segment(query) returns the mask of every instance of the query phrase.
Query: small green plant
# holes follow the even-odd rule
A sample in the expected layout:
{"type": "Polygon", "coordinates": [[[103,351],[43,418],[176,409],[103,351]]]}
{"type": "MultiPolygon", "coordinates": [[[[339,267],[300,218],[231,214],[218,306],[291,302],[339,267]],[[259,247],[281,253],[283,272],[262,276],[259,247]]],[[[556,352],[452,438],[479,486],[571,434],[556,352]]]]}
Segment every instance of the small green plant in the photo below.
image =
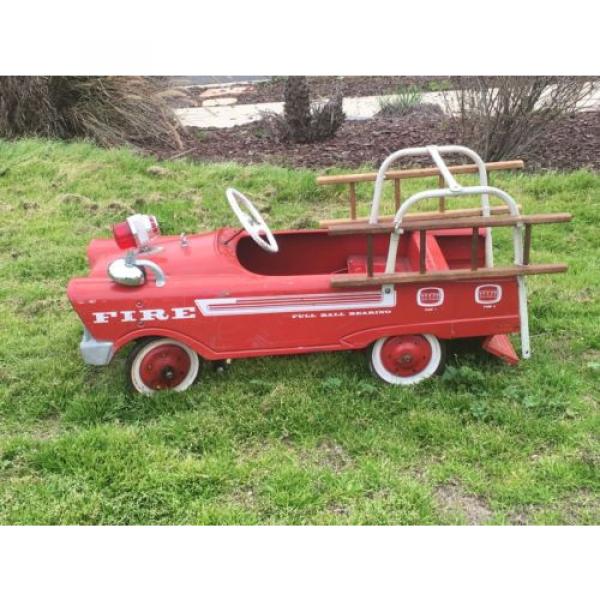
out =
{"type": "Polygon", "coordinates": [[[433,80],[428,83],[427,86],[428,91],[433,92],[437,92],[446,91],[450,89],[451,85],[449,81],[445,79],[441,80],[433,80]]]}
{"type": "Polygon", "coordinates": [[[394,95],[387,96],[383,96],[378,99],[379,108],[378,115],[388,117],[404,116],[414,111],[416,107],[420,105],[422,100],[422,93],[416,86],[411,86],[407,88],[403,87],[399,87],[394,95]]]}

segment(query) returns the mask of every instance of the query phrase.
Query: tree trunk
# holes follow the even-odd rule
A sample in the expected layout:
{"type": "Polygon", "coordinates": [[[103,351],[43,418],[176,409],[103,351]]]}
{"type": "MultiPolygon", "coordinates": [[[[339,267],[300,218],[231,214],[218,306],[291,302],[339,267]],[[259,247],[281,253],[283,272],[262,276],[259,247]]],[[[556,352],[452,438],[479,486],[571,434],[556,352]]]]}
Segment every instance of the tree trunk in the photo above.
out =
{"type": "Polygon", "coordinates": [[[311,117],[309,91],[306,76],[291,76],[286,79],[284,98],[284,117],[290,131],[290,135],[293,141],[298,142],[307,142],[311,141],[311,117]]]}

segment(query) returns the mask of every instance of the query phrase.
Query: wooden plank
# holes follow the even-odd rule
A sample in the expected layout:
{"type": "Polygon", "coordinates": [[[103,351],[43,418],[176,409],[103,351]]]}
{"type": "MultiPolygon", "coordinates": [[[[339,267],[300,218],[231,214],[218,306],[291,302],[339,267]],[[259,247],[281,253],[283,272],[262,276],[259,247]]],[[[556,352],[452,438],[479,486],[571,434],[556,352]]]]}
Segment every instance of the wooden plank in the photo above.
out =
{"type": "Polygon", "coordinates": [[[352,220],[355,220],[357,215],[356,212],[356,194],[355,183],[350,183],[349,186],[350,211],[352,220]]]}
{"type": "MultiPolygon", "coordinates": [[[[446,210],[446,200],[443,196],[439,198],[439,212],[443,214],[446,210]]],[[[442,175],[439,175],[438,180],[438,187],[440,188],[444,188],[445,186],[445,181],[442,175]]]]}
{"type": "MultiPolygon", "coordinates": [[[[438,218],[407,221],[402,223],[402,230],[407,231],[485,227],[500,227],[513,226],[518,224],[531,225],[567,222],[573,217],[568,213],[549,213],[545,214],[512,216],[504,215],[485,217],[438,218]]],[[[364,223],[352,223],[340,225],[333,225],[328,228],[329,235],[341,235],[375,233],[390,233],[394,231],[394,223],[387,222],[374,224],[364,223]]]]}
{"type": "MultiPolygon", "coordinates": [[[[353,174],[331,175],[320,176],[316,178],[316,183],[320,185],[343,184],[375,181],[377,176],[377,172],[370,172],[368,173],[353,174]]],[[[389,171],[386,174],[385,179],[409,179],[436,176],[441,172],[435,167],[429,167],[427,168],[420,168],[389,171]]],[[[511,160],[486,163],[486,171],[492,171],[514,169],[520,169],[524,168],[524,162],[521,160],[511,160]]],[[[479,168],[474,164],[465,164],[461,165],[448,166],[449,171],[454,174],[460,174],[477,173],[479,168]]]]}
{"type": "Polygon", "coordinates": [[[361,223],[354,224],[350,223],[342,225],[333,225],[328,228],[328,235],[334,235],[367,234],[390,233],[394,231],[394,227],[392,223],[389,222],[385,223],[379,223],[375,224],[361,223]]]}
{"type": "Polygon", "coordinates": [[[525,229],[523,259],[523,264],[528,265],[530,260],[531,238],[532,228],[532,224],[526,224],[525,229]]]}
{"type": "Polygon", "coordinates": [[[423,274],[426,272],[426,230],[421,230],[419,234],[419,272],[423,274]]]}
{"type": "MultiPolygon", "coordinates": [[[[426,211],[415,213],[409,213],[404,217],[405,221],[420,220],[426,217],[438,218],[450,218],[468,216],[481,216],[482,212],[481,208],[472,208],[468,209],[455,209],[447,210],[443,213],[437,211],[426,211]]],[[[367,217],[357,217],[355,220],[346,218],[321,220],[320,227],[328,227],[332,225],[338,225],[350,223],[366,223],[370,219],[367,217]]],[[[505,205],[491,207],[491,215],[502,214],[509,214],[509,208],[505,205]]],[[[379,216],[379,223],[392,221],[395,215],[379,216]]],[[[518,205],[519,210],[522,208],[518,205]]]]}
{"type": "Polygon", "coordinates": [[[430,283],[435,282],[498,279],[523,275],[531,275],[561,273],[567,270],[567,264],[540,264],[536,265],[517,265],[506,267],[482,268],[475,271],[468,269],[459,269],[439,271],[430,271],[423,274],[415,272],[391,273],[392,274],[379,273],[370,277],[360,274],[356,275],[344,274],[332,275],[331,280],[332,287],[339,288],[377,286],[387,284],[430,283]]]}

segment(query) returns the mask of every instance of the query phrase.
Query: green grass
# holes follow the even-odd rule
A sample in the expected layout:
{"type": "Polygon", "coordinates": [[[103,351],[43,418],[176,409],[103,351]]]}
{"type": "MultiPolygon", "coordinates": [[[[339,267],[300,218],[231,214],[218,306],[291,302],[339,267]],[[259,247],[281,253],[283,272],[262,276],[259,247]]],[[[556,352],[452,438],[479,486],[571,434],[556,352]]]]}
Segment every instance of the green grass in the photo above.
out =
{"type": "MultiPolygon", "coordinates": [[[[598,406],[600,382],[600,175],[582,171],[564,175],[493,175],[492,182],[514,194],[529,212],[571,211],[573,223],[534,228],[533,259],[540,262],[567,261],[571,270],[565,275],[529,279],[533,358],[512,369],[470,346],[451,345],[447,373],[412,390],[388,387],[371,378],[362,353],[343,353],[236,361],[224,376],[207,368],[201,382],[186,393],[141,397],[128,394],[124,378],[124,354],[103,370],[85,366],[77,354],[82,327],[64,295],[69,278],[86,273],[85,248],[91,238],[109,235],[109,225],[136,210],[156,213],[165,233],[191,232],[236,223],[223,198],[225,186],[234,185],[256,200],[273,227],[307,226],[320,217],[346,214],[345,189],[316,187],[313,172],[268,166],[202,165],[182,161],[162,164],[170,173],[159,177],[146,171],[154,162],[125,150],[104,151],[89,145],[27,141],[0,144],[0,523],[114,523],[295,524],[600,523],[600,452],[598,406]]],[[[501,256],[508,257],[508,231],[496,236],[501,256]]],[[[367,213],[370,186],[360,186],[361,212],[367,213]]]]}

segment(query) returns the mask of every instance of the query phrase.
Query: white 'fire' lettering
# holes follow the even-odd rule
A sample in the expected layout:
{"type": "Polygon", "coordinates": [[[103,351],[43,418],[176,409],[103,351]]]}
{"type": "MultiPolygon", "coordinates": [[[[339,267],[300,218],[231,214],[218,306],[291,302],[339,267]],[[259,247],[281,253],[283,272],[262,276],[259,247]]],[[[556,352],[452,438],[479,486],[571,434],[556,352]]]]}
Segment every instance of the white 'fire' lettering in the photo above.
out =
{"type": "Polygon", "coordinates": [[[124,323],[134,323],[138,321],[152,321],[156,320],[163,321],[171,319],[173,320],[192,319],[196,318],[197,310],[195,306],[189,306],[185,307],[174,307],[170,309],[161,309],[124,310],[118,311],[94,312],[94,324],[106,324],[112,321],[117,320],[124,323]]]}
{"type": "Polygon", "coordinates": [[[173,319],[186,319],[195,318],[196,307],[192,306],[193,307],[177,307],[172,309],[173,315],[173,319]]]}
{"type": "Polygon", "coordinates": [[[141,310],[142,316],[142,321],[163,320],[168,320],[169,318],[164,309],[150,309],[146,310],[141,310]]]}
{"type": "Polygon", "coordinates": [[[117,316],[117,312],[113,311],[110,311],[106,312],[97,312],[93,313],[94,315],[94,323],[98,323],[101,324],[108,323],[108,322],[111,317],[115,317],[117,316]]]}

